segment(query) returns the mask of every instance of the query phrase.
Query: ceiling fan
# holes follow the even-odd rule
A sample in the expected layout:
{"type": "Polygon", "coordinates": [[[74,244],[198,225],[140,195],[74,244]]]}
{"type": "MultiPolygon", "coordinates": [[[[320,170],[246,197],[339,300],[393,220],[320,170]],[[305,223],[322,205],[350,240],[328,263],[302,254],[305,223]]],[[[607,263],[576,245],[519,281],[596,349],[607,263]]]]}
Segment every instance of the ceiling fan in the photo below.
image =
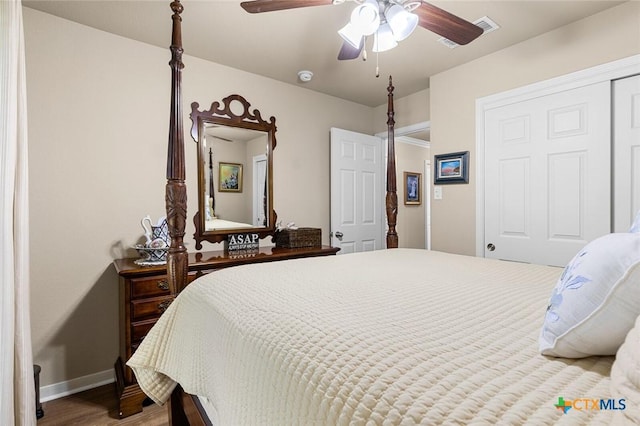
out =
{"type": "MultiPolygon", "coordinates": [[[[423,1],[403,0],[353,0],[357,5],[352,13],[350,22],[337,33],[345,40],[338,55],[338,60],[346,60],[358,58],[363,50],[366,36],[374,35],[374,39],[372,51],[377,52],[388,50],[396,46],[398,42],[408,37],[418,25],[460,45],[464,45],[474,40],[483,33],[483,29],[474,24],[433,5],[423,1]]],[[[347,0],[256,0],[241,2],[241,8],[250,13],[259,13],[314,6],[337,4],[343,3],[347,0]]]]}

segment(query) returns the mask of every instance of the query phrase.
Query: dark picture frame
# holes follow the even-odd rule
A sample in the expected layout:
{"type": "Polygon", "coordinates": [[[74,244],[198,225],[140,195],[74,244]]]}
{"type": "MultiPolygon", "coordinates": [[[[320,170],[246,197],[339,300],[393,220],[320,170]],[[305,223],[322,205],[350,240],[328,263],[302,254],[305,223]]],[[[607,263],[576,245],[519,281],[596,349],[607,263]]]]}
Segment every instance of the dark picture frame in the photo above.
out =
{"type": "Polygon", "coordinates": [[[449,184],[465,184],[469,182],[469,172],[468,168],[469,162],[469,151],[464,151],[438,155],[434,155],[435,172],[434,185],[449,184]]]}
{"type": "Polygon", "coordinates": [[[413,172],[406,172],[405,170],[403,179],[404,183],[404,205],[421,205],[422,180],[421,173],[413,172]]]}
{"type": "Polygon", "coordinates": [[[238,163],[219,162],[219,171],[218,188],[219,192],[235,192],[239,193],[242,192],[243,184],[243,164],[238,163]]]}

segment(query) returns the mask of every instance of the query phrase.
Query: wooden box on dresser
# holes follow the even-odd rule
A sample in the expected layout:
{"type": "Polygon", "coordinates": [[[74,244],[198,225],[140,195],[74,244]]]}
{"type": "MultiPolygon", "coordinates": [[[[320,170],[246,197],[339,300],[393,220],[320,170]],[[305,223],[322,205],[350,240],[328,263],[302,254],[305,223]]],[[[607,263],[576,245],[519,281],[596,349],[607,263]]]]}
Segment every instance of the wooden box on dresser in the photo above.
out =
{"type": "MultiPolygon", "coordinates": [[[[114,264],[119,277],[120,345],[120,354],[115,365],[116,381],[119,405],[119,417],[123,418],[141,412],[146,397],[138,385],[131,369],[125,365],[147,333],[170,304],[172,300],[167,280],[165,265],[155,266],[138,266],[133,258],[115,259],[114,264]]],[[[223,268],[245,264],[309,257],[334,255],[340,249],[328,246],[321,247],[287,248],[263,247],[256,253],[234,255],[222,251],[189,253],[189,282],[200,276],[223,268]]]]}

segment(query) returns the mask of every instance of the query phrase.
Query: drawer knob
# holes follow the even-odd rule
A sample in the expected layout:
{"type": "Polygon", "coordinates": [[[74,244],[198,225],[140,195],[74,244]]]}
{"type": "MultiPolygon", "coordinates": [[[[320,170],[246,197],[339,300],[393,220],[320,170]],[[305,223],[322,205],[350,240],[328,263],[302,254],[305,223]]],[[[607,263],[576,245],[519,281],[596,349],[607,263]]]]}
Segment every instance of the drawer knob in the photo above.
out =
{"type": "Polygon", "coordinates": [[[162,280],[157,283],[157,287],[162,290],[169,290],[169,284],[167,280],[162,280]]]}
{"type": "Polygon", "coordinates": [[[158,310],[161,312],[165,312],[166,310],[172,302],[172,300],[166,300],[158,304],[158,310]]]}

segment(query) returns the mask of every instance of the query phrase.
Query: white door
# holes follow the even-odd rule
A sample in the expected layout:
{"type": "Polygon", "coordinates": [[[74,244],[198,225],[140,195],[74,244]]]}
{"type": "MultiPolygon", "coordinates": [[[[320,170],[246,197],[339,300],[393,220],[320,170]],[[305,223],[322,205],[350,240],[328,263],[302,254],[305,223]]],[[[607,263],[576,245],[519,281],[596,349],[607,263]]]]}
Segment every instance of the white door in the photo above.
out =
{"type": "Polygon", "coordinates": [[[385,224],[384,213],[384,205],[385,189],[383,185],[385,169],[382,140],[377,137],[335,128],[331,128],[331,236],[331,245],[342,248],[339,253],[347,253],[376,250],[386,247],[383,236],[385,224]]]}
{"type": "Polygon", "coordinates": [[[253,226],[263,227],[267,225],[266,211],[269,206],[265,206],[266,200],[265,196],[267,172],[267,159],[265,154],[264,154],[253,157],[253,176],[254,180],[253,185],[253,226]]]}
{"type": "Polygon", "coordinates": [[[611,91],[609,81],[536,98],[488,110],[485,116],[485,257],[552,265],[563,266],[589,241],[611,231],[610,128],[611,91]]]}
{"type": "Polygon", "coordinates": [[[614,197],[615,201],[614,216],[614,232],[627,232],[636,214],[640,209],[640,75],[614,81],[614,197]]]}

